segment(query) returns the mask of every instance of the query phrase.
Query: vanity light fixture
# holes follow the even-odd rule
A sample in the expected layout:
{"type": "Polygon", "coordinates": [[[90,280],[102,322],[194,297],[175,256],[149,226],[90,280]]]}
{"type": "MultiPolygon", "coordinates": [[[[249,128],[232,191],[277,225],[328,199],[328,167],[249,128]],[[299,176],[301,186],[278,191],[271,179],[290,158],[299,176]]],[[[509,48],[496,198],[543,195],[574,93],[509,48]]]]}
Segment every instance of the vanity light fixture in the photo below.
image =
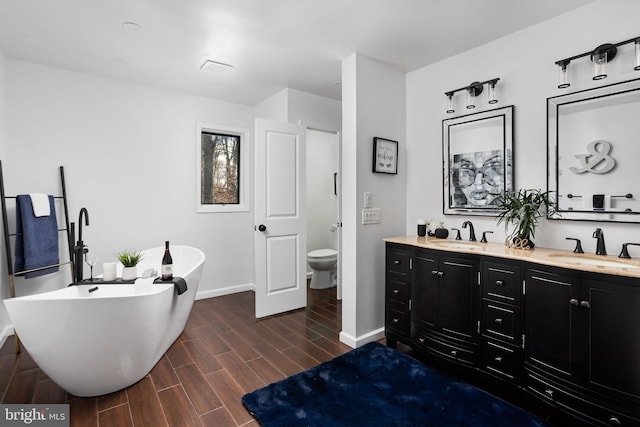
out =
{"type": "Polygon", "coordinates": [[[489,91],[488,89],[489,104],[494,104],[498,102],[496,91],[496,85],[499,79],[499,78],[493,79],[481,82],[475,81],[469,84],[468,86],[445,92],[448,99],[446,112],[450,114],[455,112],[453,105],[453,97],[456,92],[466,90],[467,98],[467,102],[466,109],[472,109],[476,107],[476,101],[478,96],[483,92],[484,86],[486,83],[488,85],[489,91]]]}
{"type": "Polygon", "coordinates": [[[617,47],[634,42],[635,51],[635,63],[634,70],[640,70],[640,36],[614,44],[606,43],[601,45],[590,51],[577,55],[554,62],[559,68],[559,81],[558,88],[563,89],[570,86],[568,74],[568,69],[570,62],[583,57],[589,56],[593,64],[594,69],[593,80],[600,80],[607,77],[606,68],[607,63],[612,61],[616,56],[618,52],[617,47]]]}

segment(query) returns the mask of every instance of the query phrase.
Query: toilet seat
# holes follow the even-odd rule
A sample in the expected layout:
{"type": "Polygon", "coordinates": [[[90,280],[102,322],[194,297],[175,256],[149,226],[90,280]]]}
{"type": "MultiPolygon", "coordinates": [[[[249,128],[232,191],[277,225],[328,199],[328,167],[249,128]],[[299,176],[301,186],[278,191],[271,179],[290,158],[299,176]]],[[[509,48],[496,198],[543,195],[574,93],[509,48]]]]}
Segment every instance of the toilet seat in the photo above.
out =
{"type": "Polygon", "coordinates": [[[320,249],[309,252],[307,255],[308,258],[317,259],[324,259],[334,257],[338,256],[337,255],[337,251],[332,249],[320,249]]]}

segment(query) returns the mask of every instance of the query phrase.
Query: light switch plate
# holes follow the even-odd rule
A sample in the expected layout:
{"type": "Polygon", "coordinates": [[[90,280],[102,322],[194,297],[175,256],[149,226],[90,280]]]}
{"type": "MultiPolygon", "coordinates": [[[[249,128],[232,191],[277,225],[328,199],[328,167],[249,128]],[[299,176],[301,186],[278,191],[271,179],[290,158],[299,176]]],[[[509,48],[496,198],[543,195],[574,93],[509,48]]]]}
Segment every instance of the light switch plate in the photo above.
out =
{"type": "Polygon", "coordinates": [[[380,208],[373,208],[369,209],[362,209],[362,225],[372,224],[376,224],[380,223],[381,219],[381,212],[380,208]]]}
{"type": "Polygon", "coordinates": [[[364,208],[367,209],[372,207],[372,193],[370,192],[364,192],[364,208]]]}

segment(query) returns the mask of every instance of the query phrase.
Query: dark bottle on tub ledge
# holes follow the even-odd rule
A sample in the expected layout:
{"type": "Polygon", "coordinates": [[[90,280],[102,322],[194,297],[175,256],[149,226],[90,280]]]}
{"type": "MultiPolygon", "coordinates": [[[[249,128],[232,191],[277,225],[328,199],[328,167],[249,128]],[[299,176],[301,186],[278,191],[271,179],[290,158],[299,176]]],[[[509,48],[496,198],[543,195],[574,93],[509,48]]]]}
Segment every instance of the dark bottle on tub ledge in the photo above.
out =
{"type": "Polygon", "coordinates": [[[161,273],[161,277],[163,281],[168,281],[173,279],[173,268],[172,259],[169,248],[169,241],[165,241],[165,249],[164,254],[162,260],[161,273]]]}

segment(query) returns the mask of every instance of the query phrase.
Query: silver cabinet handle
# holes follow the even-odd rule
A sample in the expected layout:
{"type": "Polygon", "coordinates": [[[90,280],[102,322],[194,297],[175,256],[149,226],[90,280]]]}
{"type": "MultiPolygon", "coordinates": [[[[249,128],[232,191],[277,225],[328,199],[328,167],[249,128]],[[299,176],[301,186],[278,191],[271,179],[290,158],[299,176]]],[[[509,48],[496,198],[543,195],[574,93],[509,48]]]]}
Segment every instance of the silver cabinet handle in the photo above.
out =
{"type": "Polygon", "coordinates": [[[546,389],[544,393],[550,398],[553,399],[554,395],[554,391],[551,389],[546,389]]]}
{"type": "Polygon", "coordinates": [[[581,301],[580,303],[580,307],[586,308],[590,308],[590,304],[589,301],[581,301]]]}
{"type": "Polygon", "coordinates": [[[612,415],[609,419],[609,424],[613,426],[621,426],[622,424],[619,418],[615,416],[612,415]]]}
{"type": "Polygon", "coordinates": [[[579,306],[579,301],[576,299],[570,299],[569,303],[571,304],[569,305],[575,306],[579,306]]]}

